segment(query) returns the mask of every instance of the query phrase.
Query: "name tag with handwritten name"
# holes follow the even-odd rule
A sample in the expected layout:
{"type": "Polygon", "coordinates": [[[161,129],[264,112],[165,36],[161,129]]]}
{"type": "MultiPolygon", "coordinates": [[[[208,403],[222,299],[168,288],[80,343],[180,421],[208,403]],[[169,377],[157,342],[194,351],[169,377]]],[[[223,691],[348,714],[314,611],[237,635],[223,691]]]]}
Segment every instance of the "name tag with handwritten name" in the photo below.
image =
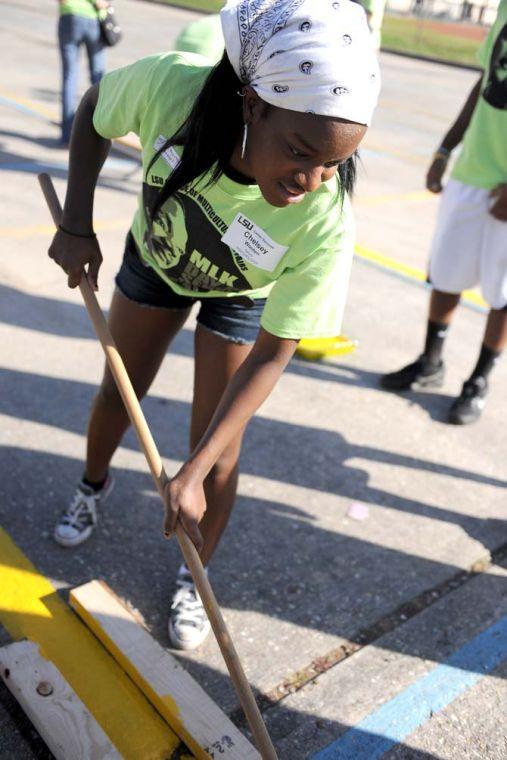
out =
{"type": "MultiPolygon", "coordinates": [[[[175,146],[170,146],[163,151],[161,155],[166,162],[170,165],[173,170],[177,167],[180,162],[180,157],[174,147],[175,146]]],[[[161,135],[155,140],[154,147],[156,151],[160,150],[167,141],[168,139],[161,135]]]]}
{"type": "Polygon", "coordinates": [[[242,214],[238,213],[221,240],[226,244],[246,261],[266,271],[272,272],[289,248],[279,244],[269,237],[265,231],[242,214]]]}

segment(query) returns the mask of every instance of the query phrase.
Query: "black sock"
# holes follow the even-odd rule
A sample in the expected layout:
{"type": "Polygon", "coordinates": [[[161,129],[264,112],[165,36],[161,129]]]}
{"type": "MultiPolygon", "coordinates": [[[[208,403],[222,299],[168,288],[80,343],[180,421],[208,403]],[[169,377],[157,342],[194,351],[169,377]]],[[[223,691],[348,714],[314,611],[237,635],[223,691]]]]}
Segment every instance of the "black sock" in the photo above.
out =
{"type": "Polygon", "coordinates": [[[93,482],[89,480],[83,475],[82,480],[83,484],[93,489],[94,492],[97,492],[101,490],[104,486],[106,482],[108,475],[101,481],[97,482],[93,482]]]}
{"type": "Polygon", "coordinates": [[[428,364],[434,366],[438,366],[441,360],[441,356],[444,342],[448,331],[449,325],[428,320],[425,346],[423,355],[426,359],[428,364]]]}
{"type": "Polygon", "coordinates": [[[471,375],[469,380],[473,380],[480,376],[486,380],[487,380],[488,376],[495,365],[501,353],[502,352],[494,351],[483,344],[482,346],[476,366],[471,375]]]}

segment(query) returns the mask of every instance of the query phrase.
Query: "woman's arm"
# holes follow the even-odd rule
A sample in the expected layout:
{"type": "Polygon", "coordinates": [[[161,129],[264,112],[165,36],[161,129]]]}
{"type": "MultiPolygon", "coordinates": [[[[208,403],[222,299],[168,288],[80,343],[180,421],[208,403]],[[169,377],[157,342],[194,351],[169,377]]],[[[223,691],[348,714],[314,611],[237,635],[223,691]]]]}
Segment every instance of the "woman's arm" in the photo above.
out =
{"type": "Polygon", "coordinates": [[[240,432],[273,389],[295,351],[298,341],[276,337],[261,328],[257,340],[248,356],[229,383],[203,437],[187,461],[168,485],[166,493],[166,511],[163,529],[168,537],[173,532],[179,519],[199,551],[202,547],[202,538],[198,526],[206,508],[203,486],[204,480],[230,441],[240,432]]]}
{"type": "Polygon", "coordinates": [[[99,85],[95,85],[86,92],[80,104],[75,117],[71,136],[69,162],[69,173],[67,189],[60,229],[56,233],[49,250],[49,256],[64,269],[68,276],[68,286],[73,288],[79,285],[85,266],[88,265],[88,275],[91,286],[97,289],[98,273],[102,260],[99,244],[93,233],[93,203],[95,189],[99,174],[110,148],[110,141],[100,136],[93,127],[93,115],[98,99],[99,85]]]}

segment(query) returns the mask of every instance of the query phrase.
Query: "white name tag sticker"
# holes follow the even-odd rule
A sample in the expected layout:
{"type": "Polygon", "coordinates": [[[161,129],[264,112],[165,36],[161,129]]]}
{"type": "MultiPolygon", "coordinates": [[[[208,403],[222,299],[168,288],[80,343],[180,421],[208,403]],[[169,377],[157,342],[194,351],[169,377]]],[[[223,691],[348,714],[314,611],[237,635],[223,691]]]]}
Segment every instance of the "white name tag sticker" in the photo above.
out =
{"type": "Polygon", "coordinates": [[[222,242],[226,244],[246,261],[266,271],[272,272],[288,249],[288,247],[280,245],[270,238],[265,231],[242,214],[237,214],[235,218],[222,238],[222,242]]]}
{"type": "MultiPolygon", "coordinates": [[[[161,155],[168,164],[174,169],[177,167],[180,162],[180,157],[174,147],[175,146],[170,146],[165,150],[163,151],[161,155]]],[[[161,135],[155,140],[154,147],[156,151],[160,150],[167,141],[168,139],[161,135]]]]}

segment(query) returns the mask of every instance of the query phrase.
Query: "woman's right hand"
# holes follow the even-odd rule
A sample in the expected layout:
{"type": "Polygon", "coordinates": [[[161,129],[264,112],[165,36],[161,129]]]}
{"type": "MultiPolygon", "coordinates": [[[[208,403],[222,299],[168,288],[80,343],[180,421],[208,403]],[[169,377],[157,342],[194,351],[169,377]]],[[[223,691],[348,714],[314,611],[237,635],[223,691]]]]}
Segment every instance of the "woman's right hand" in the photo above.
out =
{"type": "Polygon", "coordinates": [[[73,288],[78,286],[85,272],[92,288],[98,291],[98,273],[103,260],[97,237],[80,237],[69,234],[58,228],[48,251],[49,257],[63,269],[68,276],[68,287],[73,288]],[[86,272],[85,266],[89,266],[86,272]]]}
{"type": "Polygon", "coordinates": [[[442,180],[447,164],[447,160],[442,157],[437,157],[432,162],[427,173],[426,180],[426,186],[429,191],[437,194],[443,191],[442,180]]]}

